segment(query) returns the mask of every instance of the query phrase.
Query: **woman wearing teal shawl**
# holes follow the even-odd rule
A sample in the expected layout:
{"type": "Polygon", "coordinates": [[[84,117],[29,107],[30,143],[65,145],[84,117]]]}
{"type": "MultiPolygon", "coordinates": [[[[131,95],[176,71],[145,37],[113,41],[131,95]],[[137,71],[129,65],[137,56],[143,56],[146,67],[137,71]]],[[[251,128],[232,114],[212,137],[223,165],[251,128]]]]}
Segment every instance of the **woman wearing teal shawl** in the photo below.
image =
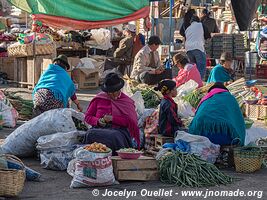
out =
{"type": "Polygon", "coordinates": [[[238,104],[236,100],[222,83],[215,83],[209,90],[207,95],[203,98],[199,104],[194,118],[189,127],[189,133],[191,134],[204,136],[210,139],[214,144],[225,145],[235,144],[239,141],[241,145],[244,145],[245,135],[245,122],[238,104]]]}
{"type": "Polygon", "coordinates": [[[232,60],[233,62],[231,54],[228,52],[223,52],[220,58],[220,64],[216,65],[211,71],[207,81],[207,84],[212,83],[220,82],[222,83],[226,83],[232,80],[233,80],[233,71],[231,68],[232,60]]]}
{"type": "Polygon", "coordinates": [[[34,113],[37,115],[49,110],[59,108],[66,108],[70,97],[75,104],[76,104],[78,109],[82,112],[82,109],[76,96],[75,91],[75,86],[69,75],[66,70],[70,68],[66,55],[60,55],[53,60],[53,64],[50,64],[47,70],[43,73],[33,91],[34,113]]]}

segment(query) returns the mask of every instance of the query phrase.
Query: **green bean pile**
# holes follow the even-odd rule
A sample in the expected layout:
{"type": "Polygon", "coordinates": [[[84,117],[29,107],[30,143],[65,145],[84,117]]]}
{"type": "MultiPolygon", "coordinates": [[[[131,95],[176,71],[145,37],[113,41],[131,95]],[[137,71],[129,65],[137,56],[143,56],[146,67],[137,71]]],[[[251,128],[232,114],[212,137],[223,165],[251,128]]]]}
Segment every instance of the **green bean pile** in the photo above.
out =
{"type": "Polygon", "coordinates": [[[215,186],[221,184],[225,184],[223,185],[229,184],[233,182],[233,178],[221,172],[216,166],[201,159],[197,156],[192,154],[183,153],[178,151],[170,153],[166,154],[168,155],[163,156],[161,160],[159,160],[159,168],[160,180],[165,183],[172,184],[176,184],[177,186],[190,187],[206,187],[215,186]]]}
{"type": "Polygon", "coordinates": [[[142,90],[141,93],[144,100],[144,102],[145,108],[156,108],[160,103],[160,98],[158,96],[153,90],[149,89],[144,89],[146,90],[142,90]]]}

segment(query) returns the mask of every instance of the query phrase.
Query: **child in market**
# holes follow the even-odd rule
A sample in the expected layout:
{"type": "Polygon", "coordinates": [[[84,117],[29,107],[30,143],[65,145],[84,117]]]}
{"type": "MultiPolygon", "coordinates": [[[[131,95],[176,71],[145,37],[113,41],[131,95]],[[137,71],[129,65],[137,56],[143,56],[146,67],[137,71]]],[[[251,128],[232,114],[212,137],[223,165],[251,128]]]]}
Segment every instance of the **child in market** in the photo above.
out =
{"type": "Polygon", "coordinates": [[[173,98],[177,96],[177,91],[176,84],[177,83],[172,80],[166,79],[167,80],[162,80],[154,90],[159,91],[162,93],[163,97],[160,104],[159,121],[159,133],[164,136],[170,137],[174,137],[176,132],[179,128],[183,126],[181,119],[178,117],[177,112],[177,105],[174,101],[173,98]]]}

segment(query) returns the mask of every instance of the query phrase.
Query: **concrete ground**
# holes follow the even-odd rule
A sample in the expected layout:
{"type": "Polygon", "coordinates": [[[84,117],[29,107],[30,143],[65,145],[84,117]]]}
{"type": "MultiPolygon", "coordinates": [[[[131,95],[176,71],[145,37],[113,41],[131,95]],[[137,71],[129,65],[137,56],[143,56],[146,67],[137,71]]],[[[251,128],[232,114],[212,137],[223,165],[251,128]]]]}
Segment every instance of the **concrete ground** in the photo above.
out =
{"type": "MultiPolygon", "coordinates": [[[[116,196],[120,190],[122,195],[127,195],[127,192],[133,195],[128,198],[136,200],[143,199],[154,199],[159,200],[164,199],[168,200],[175,199],[187,200],[196,199],[233,200],[240,199],[244,200],[263,199],[267,199],[267,169],[263,169],[257,172],[250,174],[240,174],[235,172],[234,169],[223,170],[228,174],[238,178],[233,184],[208,188],[198,188],[197,191],[203,191],[202,196],[194,197],[182,196],[182,192],[187,191],[194,191],[194,188],[185,188],[164,184],[159,181],[147,182],[122,182],[116,185],[98,188],[76,189],[70,189],[70,185],[72,178],[65,172],[48,170],[41,168],[40,161],[34,158],[27,158],[23,159],[24,164],[41,173],[42,174],[42,178],[41,182],[25,182],[25,186],[21,194],[16,198],[9,198],[12,199],[53,200],[73,200],[77,199],[81,200],[96,199],[102,200],[103,199],[115,200],[120,199],[127,199],[127,196],[118,197],[116,196]],[[222,196],[220,197],[216,191],[220,191],[235,192],[230,196],[222,196]],[[158,196],[156,192],[164,190],[166,195],[158,196]],[[235,196],[239,191],[244,192],[245,197],[235,196]],[[205,198],[206,191],[207,192],[212,195],[212,191],[216,193],[212,196],[205,198]],[[108,189],[109,194],[112,193],[112,196],[104,197],[104,195],[108,189]],[[153,195],[150,194],[154,191],[153,195]]],[[[79,91],[77,95],[81,102],[82,106],[85,111],[91,99],[99,90],[79,91]]],[[[5,128],[0,131],[0,138],[4,138],[11,133],[15,129],[9,129],[5,128]]],[[[22,90],[27,91],[27,89],[13,88],[8,87],[9,89],[15,91],[22,90]]],[[[24,98],[31,98],[31,94],[24,94],[24,98]]],[[[0,86],[0,90],[6,87],[8,86],[0,86]]],[[[0,198],[0,200],[5,198],[0,198]]]]}

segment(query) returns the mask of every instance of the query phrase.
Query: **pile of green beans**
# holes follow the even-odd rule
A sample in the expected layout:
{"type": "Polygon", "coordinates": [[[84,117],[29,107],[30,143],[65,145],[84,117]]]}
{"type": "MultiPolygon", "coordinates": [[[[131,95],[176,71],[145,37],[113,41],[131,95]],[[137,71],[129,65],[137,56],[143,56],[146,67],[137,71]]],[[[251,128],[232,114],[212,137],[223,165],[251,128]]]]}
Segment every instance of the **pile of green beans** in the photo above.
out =
{"type": "Polygon", "coordinates": [[[223,173],[214,165],[208,162],[203,160],[197,156],[192,154],[183,153],[178,151],[169,153],[161,158],[158,163],[159,167],[160,180],[165,183],[174,184],[178,186],[187,187],[208,187],[223,184],[225,185],[233,182],[233,178],[223,173]]]}

